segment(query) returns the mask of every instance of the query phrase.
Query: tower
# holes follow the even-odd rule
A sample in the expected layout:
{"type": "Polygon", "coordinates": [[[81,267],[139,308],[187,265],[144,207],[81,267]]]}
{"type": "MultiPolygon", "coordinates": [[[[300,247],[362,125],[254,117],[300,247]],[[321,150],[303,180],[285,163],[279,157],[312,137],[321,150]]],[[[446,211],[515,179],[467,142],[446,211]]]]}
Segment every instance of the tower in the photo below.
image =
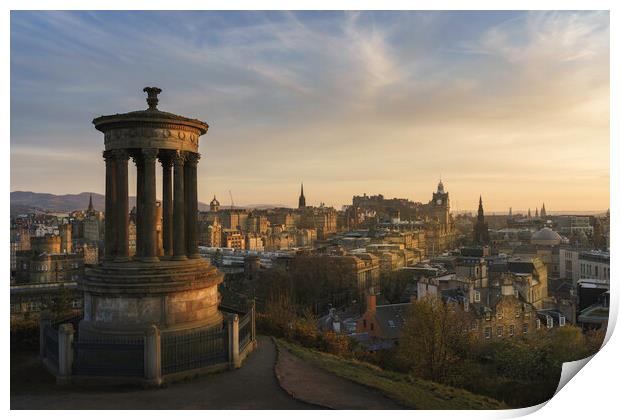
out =
{"type": "Polygon", "coordinates": [[[301,191],[298,202],[298,208],[301,209],[305,208],[306,206],[306,202],[303,189],[303,181],[301,184],[301,191]]]}
{"type": "Polygon", "coordinates": [[[481,195],[479,201],[478,211],[476,223],[474,224],[473,237],[474,244],[479,245],[484,245],[488,244],[489,240],[488,224],[485,222],[483,205],[481,195]]]}
{"type": "Polygon", "coordinates": [[[537,208],[536,206],[535,213],[535,218],[539,218],[538,206],[537,208]]]}
{"type": "Polygon", "coordinates": [[[94,210],[92,199],[92,194],[90,194],[89,203],[87,211],[87,214],[91,214],[95,211],[94,210]]]}
{"type": "Polygon", "coordinates": [[[547,215],[544,202],[543,201],[542,207],[540,213],[540,217],[544,219],[547,215]]]}
{"type": "Polygon", "coordinates": [[[218,212],[219,210],[220,204],[215,195],[214,195],[213,199],[210,203],[210,211],[213,212],[218,212]]]}

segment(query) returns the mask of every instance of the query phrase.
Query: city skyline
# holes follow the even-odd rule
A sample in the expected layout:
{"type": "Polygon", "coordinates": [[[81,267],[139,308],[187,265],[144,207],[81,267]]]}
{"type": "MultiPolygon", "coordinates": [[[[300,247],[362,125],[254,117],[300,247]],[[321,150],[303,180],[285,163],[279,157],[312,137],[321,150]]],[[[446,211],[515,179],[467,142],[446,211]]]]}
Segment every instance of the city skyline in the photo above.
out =
{"type": "Polygon", "coordinates": [[[222,203],[228,203],[230,189],[237,204],[282,204],[294,207],[302,180],[309,205],[323,203],[339,208],[357,194],[380,194],[427,202],[441,175],[451,196],[452,210],[475,210],[481,194],[488,214],[545,204],[550,211],[603,211],[609,208],[609,17],[607,12],[444,12],[352,13],[330,12],[273,13],[41,12],[11,12],[11,189],[55,193],[103,192],[104,164],[100,156],[101,136],[89,122],[99,115],[146,108],[138,90],[150,84],[161,86],[160,109],[204,120],[212,126],[199,147],[205,163],[198,168],[199,201],[209,202],[215,193],[222,203]]]}

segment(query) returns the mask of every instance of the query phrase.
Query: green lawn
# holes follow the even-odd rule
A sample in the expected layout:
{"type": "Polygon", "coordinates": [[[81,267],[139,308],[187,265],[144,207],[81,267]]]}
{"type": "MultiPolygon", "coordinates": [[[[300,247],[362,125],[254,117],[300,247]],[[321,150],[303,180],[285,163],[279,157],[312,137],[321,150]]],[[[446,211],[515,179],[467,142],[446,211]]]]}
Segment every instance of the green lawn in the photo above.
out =
{"type": "Polygon", "coordinates": [[[507,409],[506,405],[491,398],[474,394],[468,391],[412,377],[408,375],[384,370],[372,364],[341,358],[331,354],[321,352],[278,339],[278,344],[286,348],[296,356],[312,364],[336,375],[378,390],[401,405],[416,409],[507,409]]]}

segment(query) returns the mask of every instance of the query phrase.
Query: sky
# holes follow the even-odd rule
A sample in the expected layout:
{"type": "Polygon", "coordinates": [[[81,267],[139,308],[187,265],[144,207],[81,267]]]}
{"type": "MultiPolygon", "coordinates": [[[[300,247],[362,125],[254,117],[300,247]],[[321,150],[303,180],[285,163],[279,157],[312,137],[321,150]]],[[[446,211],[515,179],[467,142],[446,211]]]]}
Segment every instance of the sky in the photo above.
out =
{"type": "MultiPolygon", "coordinates": [[[[606,210],[609,206],[609,12],[283,12],[48,12],[12,11],[11,20],[11,189],[59,194],[89,191],[104,193],[103,135],[91,124],[93,117],[147,108],[143,86],[162,87],[158,109],[209,122],[209,133],[201,138],[198,188],[200,201],[209,202],[215,194],[223,205],[230,204],[230,190],[236,205],[269,204],[296,206],[302,180],[308,205],[349,205],[353,195],[380,194],[428,203],[440,177],[450,195],[453,210],[476,210],[480,194],[489,213],[546,206],[547,211],[606,210]]],[[[135,168],[130,169],[130,194],[135,194],[135,168]]]]}

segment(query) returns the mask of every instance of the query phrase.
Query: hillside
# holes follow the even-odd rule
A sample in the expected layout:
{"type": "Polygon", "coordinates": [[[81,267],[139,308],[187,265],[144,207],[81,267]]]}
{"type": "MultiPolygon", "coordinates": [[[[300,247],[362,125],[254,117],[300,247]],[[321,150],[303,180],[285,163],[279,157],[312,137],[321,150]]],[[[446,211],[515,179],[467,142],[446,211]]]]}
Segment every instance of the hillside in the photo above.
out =
{"type": "Polygon", "coordinates": [[[507,405],[488,397],[474,394],[468,391],[413,377],[409,375],[384,370],[374,365],[353,360],[341,358],[331,354],[321,352],[278,339],[278,344],[285,347],[296,356],[331,373],[355,382],[378,390],[388,397],[402,405],[415,409],[441,409],[445,410],[454,409],[507,409],[507,405]]]}
{"type": "MultiPolygon", "coordinates": [[[[10,196],[11,214],[33,212],[38,211],[61,212],[67,212],[84,209],[88,208],[89,199],[92,193],[93,204],[94,208],[101,211],[105,210],[105,196],[102,194],[88,192],[84,192],[77,194],[70,194],[58,195],[46,193],[38,193],[27,191],[13,191],[10,196]]],[[[208,210],[209,206],[205,203],[199,202],[198,207],[200,211],[208,210]]],[[[135,206],[135,196],[129,196],[129,208],[135,206]]]]}

